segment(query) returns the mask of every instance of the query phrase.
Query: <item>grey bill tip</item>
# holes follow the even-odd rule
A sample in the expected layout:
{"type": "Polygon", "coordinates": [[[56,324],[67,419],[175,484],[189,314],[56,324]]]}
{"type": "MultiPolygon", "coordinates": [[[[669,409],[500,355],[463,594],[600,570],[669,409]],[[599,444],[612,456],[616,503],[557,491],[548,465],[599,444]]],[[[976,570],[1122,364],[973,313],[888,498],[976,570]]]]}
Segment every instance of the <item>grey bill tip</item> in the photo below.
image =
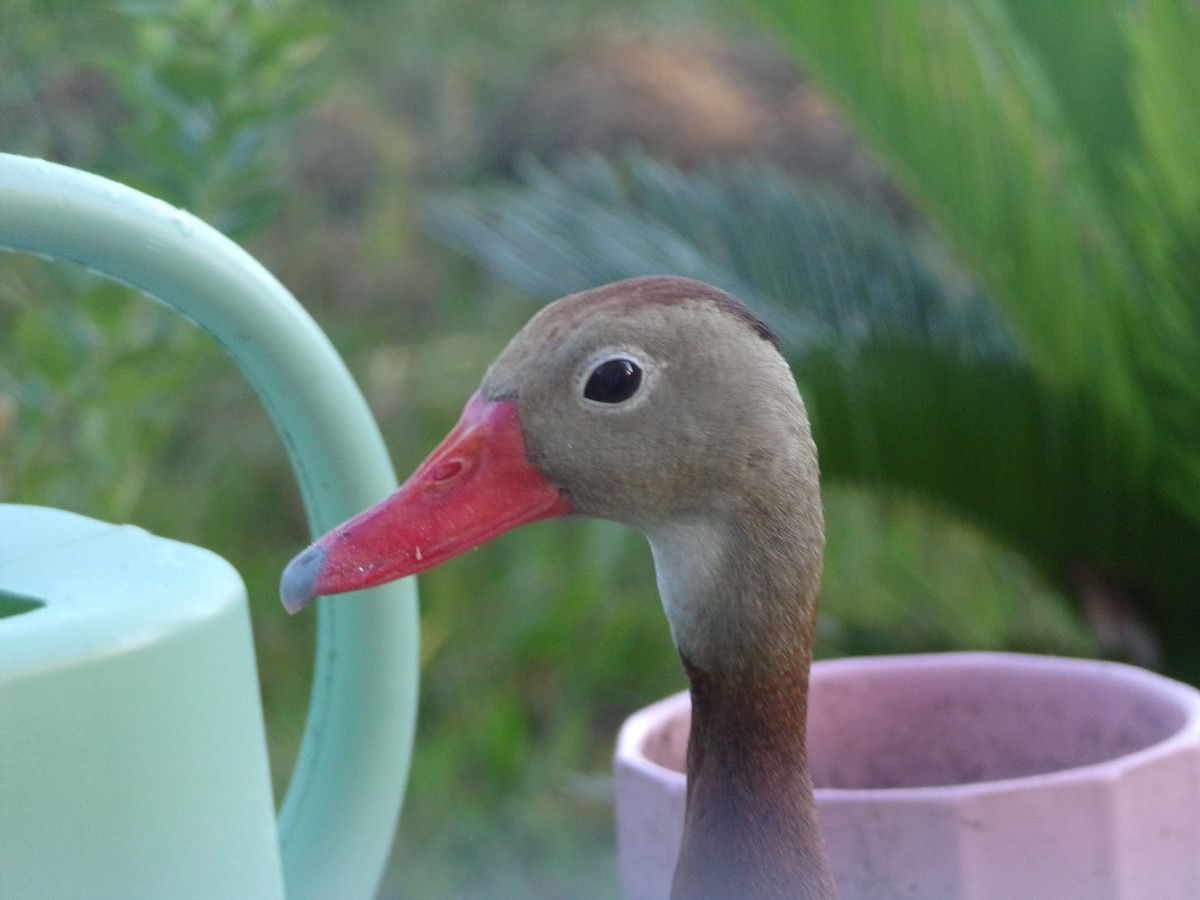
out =
{"type": "Polygon", "coordinates": [[[315,587],[325,560],[325,551],[314,544],[294,558],[284,570],[280,584],[280,598],[285,609],[290,613],[296,613],[308,606],[316,597],[315,587]]]}

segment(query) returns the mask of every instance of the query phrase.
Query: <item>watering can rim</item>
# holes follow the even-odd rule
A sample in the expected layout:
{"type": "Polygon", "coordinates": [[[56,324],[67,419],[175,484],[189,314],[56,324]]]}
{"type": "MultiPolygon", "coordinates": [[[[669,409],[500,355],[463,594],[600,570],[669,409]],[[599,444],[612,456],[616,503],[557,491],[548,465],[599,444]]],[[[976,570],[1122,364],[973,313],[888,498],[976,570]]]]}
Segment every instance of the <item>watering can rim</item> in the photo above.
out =
{"type": "Polygon", "coordinates": [[[22,525],[19,539],[0,544],[0,588],[41,604],[25,613],[0,620],[0,683],[7,678],[28,678],[141,646],[196,622],[225,613],[232,599],[245,595],[241,577],[227,560],[207,549],[152,534],[138,526],[110,524],[63,510],[24,504],[0,503],[0,533],[16,520],[22,525]],[[19,556],[8,555],[12,544],[21,544],[28,552],[19,556]],[[103,594],[104,603],[96,603],[96,595],[103,594]]]}

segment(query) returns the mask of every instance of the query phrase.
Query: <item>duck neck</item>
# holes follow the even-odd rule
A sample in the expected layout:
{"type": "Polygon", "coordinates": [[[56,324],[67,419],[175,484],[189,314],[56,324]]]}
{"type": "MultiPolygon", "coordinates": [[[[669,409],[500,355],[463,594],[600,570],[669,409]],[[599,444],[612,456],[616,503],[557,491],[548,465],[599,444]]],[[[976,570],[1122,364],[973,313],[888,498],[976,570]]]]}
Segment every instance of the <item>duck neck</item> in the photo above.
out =
{"type": "Polygon", "coordinates": [[[687,760],[687,809],[683,839],[672,892],[674,900],[706,898],[831,898],[835,894],[816,815],[812,786],[806,771],[805,731],[808,672],[808,659],[798,660],[795,669],[749,675],[729,672],[714,673],[695,667],[684,658],[692,699],[692,721],[687,760]]]}
{"type": "Polygon", "coordinates": [[[819,528],[781,527],[768,516],[758,516],[767,529],[692,523],[650,533],[662,595],[690,684],[692,715],[687,764],[687,803],[683,839],[673,887],[674,900],[706,898],[826,898],[835,896],[806,767],[806,720],[809,677],[822,544],[819,528]]]}

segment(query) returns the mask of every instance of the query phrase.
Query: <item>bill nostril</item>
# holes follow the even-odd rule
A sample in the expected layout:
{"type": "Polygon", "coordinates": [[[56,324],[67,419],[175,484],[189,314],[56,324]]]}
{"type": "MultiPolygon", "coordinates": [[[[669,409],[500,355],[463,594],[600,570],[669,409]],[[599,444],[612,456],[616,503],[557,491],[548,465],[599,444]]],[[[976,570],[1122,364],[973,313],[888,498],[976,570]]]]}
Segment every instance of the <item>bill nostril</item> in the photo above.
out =
{"type": "Polygon", "coordinates": [[[430,476],[432,481],[438,483],[442,483],[453,480],[462,474],[466,468],[466,462],[459,458],[454,458],[440,463],[432,472],[430,476]]]}

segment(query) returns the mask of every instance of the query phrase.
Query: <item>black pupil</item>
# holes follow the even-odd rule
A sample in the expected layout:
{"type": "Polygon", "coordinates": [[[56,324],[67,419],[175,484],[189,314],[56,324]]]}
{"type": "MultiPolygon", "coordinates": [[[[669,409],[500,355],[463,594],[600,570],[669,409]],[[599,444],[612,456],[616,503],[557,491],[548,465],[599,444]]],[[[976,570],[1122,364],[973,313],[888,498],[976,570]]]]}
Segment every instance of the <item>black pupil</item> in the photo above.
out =
{"type": "Polygon", "coordinates": [[[590,376],[584,390],[584,396],[590,400],[606,403],[620,403],[630,398],[637,390],[640,384],[642,373],[640,367],[630,360],[621,358],[607,361],[599,365],[590,376]]]}

